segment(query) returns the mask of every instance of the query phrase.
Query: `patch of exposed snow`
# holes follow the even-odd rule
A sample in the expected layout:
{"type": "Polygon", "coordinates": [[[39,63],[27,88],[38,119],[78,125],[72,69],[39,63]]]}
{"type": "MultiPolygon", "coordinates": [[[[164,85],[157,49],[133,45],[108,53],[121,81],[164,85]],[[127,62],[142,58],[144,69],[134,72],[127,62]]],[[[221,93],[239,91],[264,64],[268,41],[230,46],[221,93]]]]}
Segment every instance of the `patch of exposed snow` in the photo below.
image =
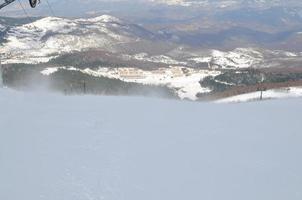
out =
{"type": "Polygon", "coordinates": [[[298,55],[297,54],[292,52],[286,52],[288,51],[284,52],[286,56],[291,57],[297,57],[298,55]]]}
{"type": "Polygon", "coordinates": [[[166,86],[175,90],[181,99],[186,99],[195,100],[197,99],[196,95],[200,93],[206,93],[211,91],[210,89],[202,87],[199,82],[206,77],[211,76],[216,76],[220,74],[220,71],[210,70],[201,70],[189,68],[181,67],[160,68],[156,70],[149,71],[135,68],[100,68],[96,70],[88,68],[84,69],[80,69],[72,67],[58,67],[54,68],[47,68],[40,72],[44,75],[50,75],[58,71],[58,69],[63,69],[71,71],[79,71],[86,74],[97,77],[105,77],[118,79],[126,82],[130,82],[143,84],[148,85],[157,85],[166,86]],[[186,72],[182,71],[185,70],[186,72]]]}
{"type": "Polygon", "coordinates": [[[58,71],[59,69],[60,68],[53,67],[51,68],[47,68],[41,71],[41,74],[48,76],[58,71]]]}
{"type": "Polygon", "coordinates": [[[138,53],[140,54],[130,55],[122,55],[123,58],[127,60],[135,60],[149,62],[157,63],[161,63],[169,65],[185,65],[188,63],[180,61],[171,58],[171,57],[164,55],[159,55],[151,56],[146,53],[138,53]]]}
{"type": "Polygon", "coordinates": [[[87,19],[80,19],[77,21],[82,21],[82,20],[86,21],[87,20],[91,22],[95,22],[110,23],[122,23],[122,21],[116,17],[108,15],[103,15],[98,17],[87,19]]]}
{"type": "Polygon", "coordinates": [[[257,49],[253,48],[237,48],[230,51],[212,50],[209,52],[200,52],[192,53],[187,55],[189,61],[197,63],[208,63],[209,68],[235,69],[254,67],[256,68],[260,67],[264,68],[277,66],[281,63],[277,60],[284,59],[291,59],[302,55],[301,53],[278,50],[257,49]]]}
{"type": "Polygon", "coordinates": [[[273,54],[277,56],[282,55],[280,56],[292,57],[296,57],[299,55],[297,53],[286,51],[274,50],[276,51],[272,51],[273,54]]]}
{"type": "Polygon", "coordinates": [[[240,49],[242,48],[238,49],[233,50],[235,51],[225,52],[214,50],[212,52],[212,58],[213,62],[212,63],[220,66],[223,68],[247,68],[252,66],[262,61],[262,55],[258,52],[253,51],[255,50],[240,49]]]}
{"type": "Polygon", "coordinates": [[[6,27],[0,24],[0,30],[1,32],[6,30],[6,27]]]}
{"type": "Polygon", "coordinates": [[[150,1],[159,4],[164,4],[169,6],[173,6],[192,7],[208,7],[225,8],[237,5],[238,3],[238,1],[234,0],[222,0],[218,1],[206,0],[184,0],[148,0],[150,1]]]}
{"type": "Polygon", "coordinates": [[[236,85],[234,83],[230,83],[226,82],[225,81],[215,80],[215,82],[226,85],[234,85],[232,86],[236,85]]]}
{"type": "Polygon", "coordinates": [[[1,49],[1,53],[4,54],[3,59],[4,63],[22,62],[27,63],[48,62],[54,55],[94,48],[104,48],[108,50],[112,49],[114,45],[138,40],[135,34],[132,35],[124,30],[122,29],[127,29],[126,25],[118,28],[110,22],[116,21],[117,23],[118,19],[106,15],[95,18],[87,19],[77,19],[73,20],[69,19],[53,17],[48,17],[40,19],[31,23],[11,28],[10,32],[5,37],[6,41],[1,49]]]}
{"type": "MultiPolygon", "coordinates": [[[[273,89],[265,91],[263,91],[263,99],[274,99],[287,98],[302,97],[302,87],[288,87],[290,88],[273,89]]],[[[218,103],[233,103],[244,102],[255,101],[260,100],[261,92],[259,91],[260,92],[255,92],[244,94],[234,96],[219,100],[215,101],[218,103]]]]}
{"type": "Polygon", "coordinates": [[[231,68],[246,68],[251,67],[260,63],[263,61],[263,55],[262,53],[251,48],[238,48],[231,51],[226,51],[226,52],[218,50],[213,50],[209,53],[201,56],[196,55],[196,56],[190,58],[189,61],[192,61],[196,63],[208,63],[210,67],[217,68],[224,68],[222,69],[231,68]]]}
{"type": "Polygon", "coordinates": [[[197,63],[207,63],[211,62],[212,58],[213,57],[193,57],[195,58],[191,58],[188,60],[196,62],[197,63]]]}

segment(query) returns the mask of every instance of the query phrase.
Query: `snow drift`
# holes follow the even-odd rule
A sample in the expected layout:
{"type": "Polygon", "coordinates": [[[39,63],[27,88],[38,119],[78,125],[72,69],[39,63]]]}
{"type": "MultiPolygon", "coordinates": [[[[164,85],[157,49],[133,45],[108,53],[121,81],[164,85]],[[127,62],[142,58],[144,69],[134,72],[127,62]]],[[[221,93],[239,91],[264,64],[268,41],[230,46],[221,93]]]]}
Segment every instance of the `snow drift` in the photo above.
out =
{"type": "Polygon", "coordinates": [[[302,148],[301,121],[302,103],[301,99],[272,101],[242,104],[211,104],[128,97],[95,97],[89,96],[69,97],[46,94],[25,94],[7,90],[0,90],[0,200],[84,200],[117,199],[146,200],[157,199],[250,200],[282,200],[287,199],[298,200],[302,198],[301,184],[302,176],[302,148]]]}

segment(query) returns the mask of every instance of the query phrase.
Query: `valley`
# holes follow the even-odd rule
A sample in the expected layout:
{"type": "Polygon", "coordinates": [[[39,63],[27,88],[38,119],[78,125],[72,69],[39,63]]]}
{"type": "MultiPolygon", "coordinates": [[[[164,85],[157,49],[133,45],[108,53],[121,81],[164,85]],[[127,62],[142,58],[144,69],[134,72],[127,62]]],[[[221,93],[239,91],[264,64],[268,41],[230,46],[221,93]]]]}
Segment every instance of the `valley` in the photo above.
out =
{"type": "Polygon", "coordinates": [[[286,87],[288,82],[298,83],[302,78],[300,70],[302,59],[302,53],[298,51],[292,51],[259,47],[238,47],[230,49],[213,49],[195,46],[188,43],[177,42],[173,40],[173,35],[164,34],[110,15],[103,15],[91,18],[79,18],[75,19],[54,17],[36,18],[29,23],[21,19],[2,18],[1,60],[3,71],[2,80],[7,86],[22,89],[35,89],[37,84],[51,90],[71,94],[84,93],[108,95],[157,95],[163,97],[193,100],[210,100],[227,97],[231,94],[236,95],[259,90],[257,85],[268,84],[265,89],[274,88],[278,84],[283,83],[282,87],[286,87]],[[293,69],[290,74],[278,72],[289,69],[293,69]]]}
{"type": "Polygon", "coordinates": [[[302,194],[302,131],[301,117],[302,105],[302,0],[296,0],[38,0],[0,0],[0,200],[207,200],[302,200],[302,194]]]}

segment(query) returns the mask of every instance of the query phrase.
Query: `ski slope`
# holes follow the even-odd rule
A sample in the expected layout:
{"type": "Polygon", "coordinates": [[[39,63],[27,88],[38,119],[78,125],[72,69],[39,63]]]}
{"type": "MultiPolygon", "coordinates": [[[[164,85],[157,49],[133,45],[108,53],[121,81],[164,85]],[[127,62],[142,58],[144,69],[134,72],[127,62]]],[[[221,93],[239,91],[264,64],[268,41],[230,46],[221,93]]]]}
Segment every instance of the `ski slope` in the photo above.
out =
{"type": "MultiPolygon", "coordinates": [[[[281,99],[302,97],[302,87],[290,87],[288,88],[284,88],[272,89],[265,91],[263,91],[262,98],[263,100],[274,99],[281,99]]],[[[254,101],[258,101],[260,100],[261,92],[259,91],[255,92],[253,92],[239,95],[233,96],[226,98],[221,99],[216,101],[218,103],[236,103],[254,101]]]]}
{"type": "Polygon", "coordinates": [[[282,100],[237,104],[222,104],[175,101],[134,97],[64,96],[53,94],[26,94],[6,89],[0,91],[0,199],[7,200],[136,200],[182,200],[186,199],[207,200],[285,200],[302,200],[302,126],[301,122],[302,104],[301,99],[282,100]]]}

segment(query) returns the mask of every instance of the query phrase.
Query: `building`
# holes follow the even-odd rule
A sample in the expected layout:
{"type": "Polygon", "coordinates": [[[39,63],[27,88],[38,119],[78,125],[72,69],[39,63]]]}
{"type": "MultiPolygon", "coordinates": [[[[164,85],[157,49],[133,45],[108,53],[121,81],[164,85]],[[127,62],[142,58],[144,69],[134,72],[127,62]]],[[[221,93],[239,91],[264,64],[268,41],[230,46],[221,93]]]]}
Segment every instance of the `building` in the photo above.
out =
{"type": "Polygon", "coordinates": [[[143,71],[139,69],[131,68],[120,68],[118,72],[120,77],[122,78],[129,79],[141,79],[145,78],[143,71]]]}
{"type": "Polygon", "coordinates": [[[184,76],[184,75],[183,71],[181,67],[171,67],[170,69],[172,73],[173,77],[180,77],[184,76]]]}

